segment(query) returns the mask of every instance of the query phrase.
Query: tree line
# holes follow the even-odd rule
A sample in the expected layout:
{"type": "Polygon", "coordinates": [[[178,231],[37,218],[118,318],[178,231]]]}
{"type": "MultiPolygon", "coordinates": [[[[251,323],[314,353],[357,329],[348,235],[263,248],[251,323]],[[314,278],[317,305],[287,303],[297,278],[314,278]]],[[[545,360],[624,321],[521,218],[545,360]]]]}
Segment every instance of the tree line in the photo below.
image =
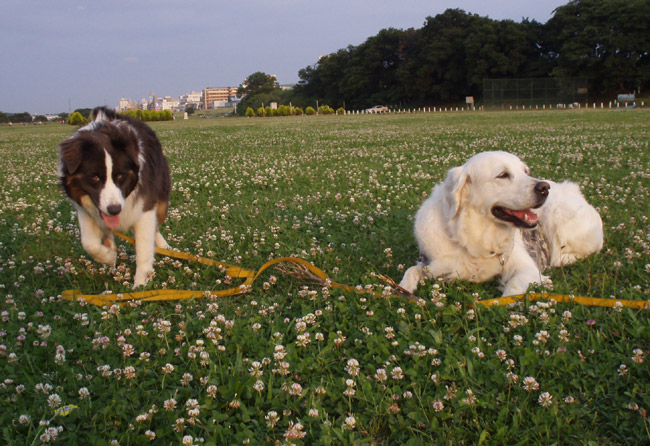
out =
{"type": "Polygon", "coordinates": [[[299,82],[292,91],[280,91],[273,77],[260,73],[249,76],[240,89],[245,96],[242,113],[250,106],[255,109],[262,103],[274,102],[304,106],[317,103],[349,109],[361,109],[377,104],[388,104],[396,106],[428,106],[464,102],[465,96],[473,96],[480,101],[484,79],[567,77],[587,77],[589,100],[610,100],[618,93],[643,93],[650,85],[650,0],[573,0],[555,10],[551,19],[544,24],[528,19],[517,22],[510,20],[495,20],[458,9],[450,9],[433,17],[427,17],[422,28],[401,30],[392,28],[384,29],[358,46],[349,46],[322,57],[314,64],[299,71],[299,82]],[[251,76],[264,85],[261,89],[251,80],[251,76]]]}

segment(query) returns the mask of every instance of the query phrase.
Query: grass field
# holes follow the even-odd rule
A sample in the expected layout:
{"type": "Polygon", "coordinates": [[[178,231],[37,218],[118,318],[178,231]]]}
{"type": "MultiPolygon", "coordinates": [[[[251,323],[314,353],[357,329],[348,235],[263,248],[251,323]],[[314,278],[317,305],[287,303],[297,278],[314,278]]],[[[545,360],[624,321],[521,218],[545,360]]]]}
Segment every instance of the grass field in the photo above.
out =
{"type": "MultiPolygon", "coordinates": [[[[133,247],[121,242],[115,270],[93,262],[81,248],[76,219],[56,182],[57,144],[76,130],[68,125],[0,127],[0,312],[0,439],[7,445],[51,443],[88,445],[171,444],[195,445],[266,444],[426,444],[648,444],[650,440],[650,320],[648,310],[607,309],[549,302],[469,309],[467,302],[500,296],[496,281],[481,284],[431,282],[417,290],[421,303],[398,297],[382,297],[308,285],[275,269],[263,273],[247,294],[220,300],[204,299],[103,308],[60,299],[63,290],[78,289],[88,294],[129,291],[135,268],[133,247]]],[[[467,112],[407,115],[199,119],[154,124],[171,166],[173,185],[169,217],[160,230],[175,249],[255,269],[273,257],[298,256],[311,261],[339,282],[383,291],[377,273],[398,280],[418,256],[411,228],[415,211],[434,184],[442,180],[447,170],[483,150],[507,150],[525,159],[536,177],[579,182],[588,200],[600,211],[606,231],[603,251],[572,266],[550,271],[554,293],[634,300],[650,300],[650,110],[467,112]]],[[[147,288],[218,290],[238,284],[217,269],[157,256],[156,275],[147,288]]]]}

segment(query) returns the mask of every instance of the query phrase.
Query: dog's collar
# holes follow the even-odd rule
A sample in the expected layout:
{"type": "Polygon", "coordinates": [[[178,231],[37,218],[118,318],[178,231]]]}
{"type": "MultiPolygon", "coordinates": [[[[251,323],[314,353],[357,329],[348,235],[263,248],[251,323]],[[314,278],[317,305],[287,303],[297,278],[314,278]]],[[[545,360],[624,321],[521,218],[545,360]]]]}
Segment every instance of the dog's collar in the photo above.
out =
{"type": "Polygon", "coordinates": [[[499,262],[502,266],[506,264],[507,258],[505,253],[490,252],[490,256],[493,257],[497,257],[498,255],[499,261],[499,262]]]}

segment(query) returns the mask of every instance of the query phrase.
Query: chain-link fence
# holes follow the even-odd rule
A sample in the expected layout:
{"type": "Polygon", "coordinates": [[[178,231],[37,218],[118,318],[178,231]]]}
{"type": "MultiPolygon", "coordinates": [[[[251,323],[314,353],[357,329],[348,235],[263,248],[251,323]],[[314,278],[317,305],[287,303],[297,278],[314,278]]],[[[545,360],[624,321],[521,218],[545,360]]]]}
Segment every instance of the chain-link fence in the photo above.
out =
{"type": "Polygon", "coordinates": [[[587,78],[517,78],[513,79],[484,79],[483,84],[483,102],[485,107],[532,106],[551,106],[555,107],[559,104],[566,105],[576,103],[583,103],[587,101],[587,78]]]}

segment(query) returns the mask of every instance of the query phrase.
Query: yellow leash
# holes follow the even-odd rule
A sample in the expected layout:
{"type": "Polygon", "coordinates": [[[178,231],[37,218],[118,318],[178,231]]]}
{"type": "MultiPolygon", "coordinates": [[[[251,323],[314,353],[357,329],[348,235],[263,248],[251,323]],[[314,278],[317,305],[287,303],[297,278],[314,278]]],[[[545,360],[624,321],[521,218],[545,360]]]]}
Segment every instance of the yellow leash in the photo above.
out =
{"type": "MultiPolygon", "coordinates": [[[[170,257],[223,268],[225,274],[233,278],[245,279],[241,285],[223,290],[200,291],[184,290],[155,290],[136,292],[87,295],[78,290],[65,290],[62,294],[63,299],[70,300],[82,299],[91,304],[101,306],[115,304],[124,305],[135,300],[147,302],[189,299],[207,297],[226,297],[242,294],[249,291],[253,283],[263,271],[274,265],[284,262],[300,266],[310,272],[330,288],[337,288],[347,291],[353,290],[363,293],[370,293],[380,296],[377,292],[363,290],[355,287],[331,281],[325,272],[304,259],[291,257],[284,257],[271,260],[263,265],[256,271],[174,250],[155,248],[156,253],[170,257]]],[[[558,302],[570,302],[590,306],[613,307],[621,306],[636,309],[650,309],[650,301],[635,301],[564,295],[548,293],[531,293],[527,295],[516,295],[478,301],[477,305],[492,306],[507,305],[523,301],[550,300],[558,302]]],[[[419,299],[400,287],[391,278],[381,277],[402,296],[419,299]]],[[[135,244],[134,239],[121,233],[114,232],[115,235],[130,243],[135,244]]]]}
{"type": "MultiPolygon", "coordinates": [[[[331,287],[338,288],[348,291],[355,287],[334,282],[329,279],[326,273],[309,262],[301,258],[285,257],[274,259],[265,263],[256,271],[197,256],[191,254],[156,247],[155,252],[169,257],[191,261],[206,265],[224,268],[224,273],[230,277],[244,279],[242,285],[222,290],[203,291],[181,290],[154,290],[137,292],[117,293],[94,295],[86,295],[78,290],[65,290],[62,294],[63,299],[72,300],[83,299],[87,302],[99,306],[110,305],[114,303],[124,305],[130,301],[137,300],[146,302],[176,300],[206,297],[226,297],[246,293],[260,274],[268,268],[282,262],[293,263],[306,269],[331,287]]],[[[114,232],[115,235],[130,243],[135,244],[134,239],[121,233],[114,232]]]]}
{"type": "Polygon", "coordinates": [[[545,300],[553,300],[557,302],[570,302],[582,305],[590,306],[611,307],[621,306],[636,309],[650,309],[650,300],[642,301],[622,300],[590,297],[566,295],[547,293],[531,293],[527,295],[516,295],[478,301],[477,304],[487,306],[496,306],[507,305],[523,301],[527,299],[530,301],[545,300]]]}

